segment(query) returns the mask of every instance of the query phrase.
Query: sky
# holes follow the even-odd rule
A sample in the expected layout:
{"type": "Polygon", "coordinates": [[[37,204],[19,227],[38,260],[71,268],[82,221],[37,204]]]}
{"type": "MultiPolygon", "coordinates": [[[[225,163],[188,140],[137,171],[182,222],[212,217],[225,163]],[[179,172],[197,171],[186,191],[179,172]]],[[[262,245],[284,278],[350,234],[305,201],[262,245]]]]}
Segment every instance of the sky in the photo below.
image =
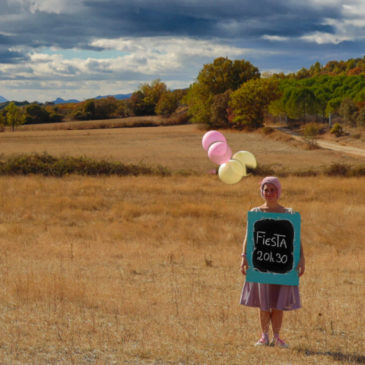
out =
{"type": "Polygon", "coordinates": [[[218,57],[248,60],[262,72],[294,72],[304,67],[308,68],[317,61],[324,65],[331,60],[346,60],[350,58],[362,58],[365,54],[365,0],[148,0],[0,0],[0,95],[8,100],[45,102],[58,98],[83,100],[101,95],[110,95],[134,92],[144,83],[149,83],[156,79],[163,81],[169,89],[185,88],[192,84],[203,67],[218,57]]]}

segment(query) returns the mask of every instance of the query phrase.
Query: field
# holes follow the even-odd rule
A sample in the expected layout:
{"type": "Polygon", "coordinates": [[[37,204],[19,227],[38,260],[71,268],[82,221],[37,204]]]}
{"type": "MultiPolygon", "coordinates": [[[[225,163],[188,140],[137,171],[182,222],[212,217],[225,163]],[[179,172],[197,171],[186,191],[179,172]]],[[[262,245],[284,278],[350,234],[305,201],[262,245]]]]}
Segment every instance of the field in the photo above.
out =
{"type": "MultiPolygon", "coordinates": [[[[210,170],[214,167],[207,157],[207,153],[201,148],[201,139],[204,132],[196,126],[190,125],[181,125],[177,126],[105,129],[73,130],[39,130],[10,132],[0,133],[0,156],[6,156],[19,153],[41,153],[46,152],[52,155],[59,156],[65,155],[78,156],[86,155],[92,158],[122,161],[124,163],[141,163],[149,165],[161,165],[175,172],[194,172],[200,174],[210,170]]],[[[307,150],[305,145],[281,133],[267,136],[261,133],[242,133],[228,130],[224,133],[233,152],[241,150],[247,150],[255,154],[260,166],[272,167],[276,172],[298,171],[311,169],[320,171],[334,163],[355,165],[364,164],[364,158],[334,152],[326,150],[307,150]]],[[[93,123],[82,122],[87,126],[93,123]]]]}
{"type": "MultiPolygon", "coordinates": [[[[189,177],[179,173],[166,177],[151,176],[129,177],[93,177],[71,176],[60,178],[33,176],[0,177],[1,200],[0,241],[1,248],[0,271],[2,286],[0,293],[0,363],[13,364],[320,364],[365,363],[363,300],[365,296],[365,255],[363,227],[365,208],[365,178],[296,177],[292,176],[281,178],[284,189],[282,203],[300,212],[302,217],[302,239],[306,256],[307,270],[300,283],[303,309],[285,314],[282,335],[290,344],[290,350],[253,347],[260,334],[257,310],[238,305],[244,279],[239,270],[241,249],[247,210],[262,203],[257,190],[260,177],[250,176],[235,186],[224,185],[216,176],[205,173],[212,167],[199,143],[203,132],[193,126],[170,127],[77,131],[22,131],[0,134],[0,152],[4,155],[23,152],[47,152],[54,155],[83,155],[167,166],[173,171],[195,171],[189,177]]],[[[308,151],[294,142],[252,133],[224,132],[233,150],[249,150],[256,155],[259,163],[291,171],[304,168],[322,168],[334,162],[358,164],[364,160],[322,150],[308,151]]]]}

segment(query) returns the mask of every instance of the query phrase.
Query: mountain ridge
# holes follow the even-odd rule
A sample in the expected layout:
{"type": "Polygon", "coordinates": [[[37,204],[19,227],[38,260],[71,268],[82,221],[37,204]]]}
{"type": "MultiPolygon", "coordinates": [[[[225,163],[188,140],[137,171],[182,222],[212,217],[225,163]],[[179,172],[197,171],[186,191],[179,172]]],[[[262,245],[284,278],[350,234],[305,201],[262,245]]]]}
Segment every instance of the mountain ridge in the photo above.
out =
{"type": "MultiPolygon", "coordinates": [[[[127,99],[131,97],[132,93],[127,94],[104,95],[100,95],[93,98],[84,99],[84,100],[101,99],[109,97],[113,97],[119,100],[127,99]]],[[[57,97],[55,100],[46,102],[45,103],[41,103],[39,104],[44,104],[48,103],[53,104],[57,104],[77,103],[81,102],[81,100],[73,99],[67,99],[67,100],[60,97],[57,97]]],[[[5,103],[9,101],[9,100],[2,96],[0,96],[0,103],[5,103]]]]}

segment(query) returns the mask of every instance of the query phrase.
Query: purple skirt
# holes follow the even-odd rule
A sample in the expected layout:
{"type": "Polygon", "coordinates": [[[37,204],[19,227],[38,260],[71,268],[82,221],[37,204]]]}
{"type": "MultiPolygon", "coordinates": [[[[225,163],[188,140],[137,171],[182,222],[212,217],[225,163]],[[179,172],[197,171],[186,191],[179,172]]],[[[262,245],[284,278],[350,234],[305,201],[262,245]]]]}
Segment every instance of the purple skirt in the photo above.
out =
{"type": "Polygon", "coordinates": [[[269,311],[273,309],[288,311],[300,308],[301,306],[299,291],[298,286],[289,286],[283,285],[265,284],[246,281],[243,288],[241,297],[240,304],[252,307],[258,307],[264,311],[269,311]]]}

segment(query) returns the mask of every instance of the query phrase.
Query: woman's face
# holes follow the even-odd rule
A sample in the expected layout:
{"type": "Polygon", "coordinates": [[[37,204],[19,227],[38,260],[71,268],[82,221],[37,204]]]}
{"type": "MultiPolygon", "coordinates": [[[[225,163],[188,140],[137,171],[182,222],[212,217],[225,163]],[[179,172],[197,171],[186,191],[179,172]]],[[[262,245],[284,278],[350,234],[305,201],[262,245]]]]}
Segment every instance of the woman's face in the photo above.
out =
{"type": "Polygon", "coordinates": [[[266,201],[270,201],[272,202],[278,200],[278,193],[276,188],[275,185],[268,183],[269,184],[265,184],[263,188],[263,196],[266,201]]]}

